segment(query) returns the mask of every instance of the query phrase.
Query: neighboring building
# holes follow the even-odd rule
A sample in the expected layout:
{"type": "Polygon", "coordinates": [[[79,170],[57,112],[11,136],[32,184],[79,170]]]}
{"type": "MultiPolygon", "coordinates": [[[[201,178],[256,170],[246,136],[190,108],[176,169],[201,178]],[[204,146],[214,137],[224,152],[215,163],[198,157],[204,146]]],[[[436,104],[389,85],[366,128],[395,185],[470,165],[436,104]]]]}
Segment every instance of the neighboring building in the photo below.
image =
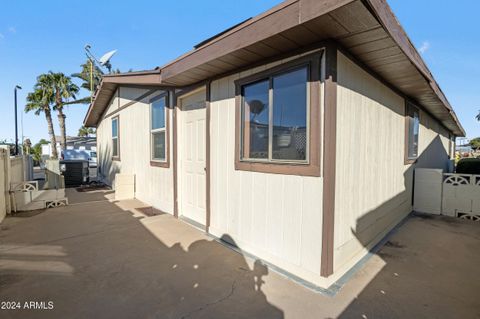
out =
{"type": "Polygon", "coordinates": [[[328,287],[348,271],[397,224],[412,211],[413,174],[416,167],[447,168],[454,149],[454,137],[465,134],[453,110],[430,72],[385,2],[381,0],[290,0],[199,44],[192,51],[155,70],[104,76],[86,116],[84,125],[97,128],[99,172],[105,182],[115,185],[115,173],[135,174],[135,197],[163,211],[205,228],[213,236],[233,239],[240,248],[267,261],[295,277],[321,287],[328,287]]]}

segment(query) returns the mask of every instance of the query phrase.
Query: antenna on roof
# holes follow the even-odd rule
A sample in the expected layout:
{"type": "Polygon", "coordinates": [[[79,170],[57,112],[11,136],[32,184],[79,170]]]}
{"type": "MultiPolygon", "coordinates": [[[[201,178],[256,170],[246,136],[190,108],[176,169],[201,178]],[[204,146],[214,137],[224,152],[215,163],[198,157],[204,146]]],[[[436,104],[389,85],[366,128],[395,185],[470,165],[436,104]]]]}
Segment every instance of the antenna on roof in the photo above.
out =
{"type": "Polygon", "coordinates": [[[118,50],[113,50],[108,52],[101,57],[99,61],[100,65],[106,67],[109,71],[110,74],[112,66],[110,62],[110,60],[117,51],[118,50]]]}
{"type": "Polygon", "coordinates": [[[90,50],[92,45],[86,44],[84,48],[87,56],[89,60],[93,63],[95,62],[102,67],[104,67],[108,69],[108,73],[111,73],[111,70],[112,66],[110,62],[111,59],[117,51],[118,50],[113,50],[108,52],[105,54],[98,60],[93,54],[90,50]]]}
{"type": "Polygon", "coordinates": [[[91,49],[91,45],[90,44],[86,44],[84,48],[87,57],[90,65],[90,83],[91,101],[89,102],[93,103],[94,89],[94,65],[97,64],[108,69],[108,73],[111,73],[111,70],[112,66],[110,62],[110,61],[113,56],[117,51],[118,50],[113,50],[108,52],[101,57],[99,61],[90,50],[91,49]]]}

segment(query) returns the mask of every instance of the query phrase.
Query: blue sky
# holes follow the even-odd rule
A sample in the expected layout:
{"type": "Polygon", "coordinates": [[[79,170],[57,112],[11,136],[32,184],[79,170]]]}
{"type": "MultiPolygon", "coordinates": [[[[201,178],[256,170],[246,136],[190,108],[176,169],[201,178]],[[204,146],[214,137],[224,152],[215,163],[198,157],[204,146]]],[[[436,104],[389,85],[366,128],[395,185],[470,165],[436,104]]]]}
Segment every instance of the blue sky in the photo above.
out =
{"type": "MultiPolygon", "coordinates": [[[[37,75],[52,70],[70,74],[78,71],[85,58],[83,48],[86,43],[90,43],[95,54],[100,55],[112,49],[119,49],[112,61],[113,66],[123,71],[149,69],[163,64],[191,49],[193,45],[238,22],[262,12],[280,2],[272,0],[149,1],[145,0],[129,1],[46,1],[3,1],[0,5],[0,105],[2,120],[0,127],[0,139],[14,139],[13,87],[18,84],[24,88],[19,93],[19,108],[23,110],[26,94],[31,91],[37,75]],[[95,11],[87,12],[88,7],[95,11]]],[[[464,0],[452,6],[450,1],[388,0],[391,6],[414,43],[422,52],[424,58],[458,115],[469,137],[480,136],[480,124],[473,118],[480,108],[480,64],[478,60],[480,49],[480,19],[476,16],[480,9],[480,1],[464,0]]],[[[24,136],[36,141],[47,136],[46,122],[43,116],[36,116],[32,113],[23,115],[24,136]]],[[[87,105],[69,106],[67,112],[67,133],[75,136],[87,110],[87,105]]],[[[55,120],[57,135],[59,130],[55,120]]]]}

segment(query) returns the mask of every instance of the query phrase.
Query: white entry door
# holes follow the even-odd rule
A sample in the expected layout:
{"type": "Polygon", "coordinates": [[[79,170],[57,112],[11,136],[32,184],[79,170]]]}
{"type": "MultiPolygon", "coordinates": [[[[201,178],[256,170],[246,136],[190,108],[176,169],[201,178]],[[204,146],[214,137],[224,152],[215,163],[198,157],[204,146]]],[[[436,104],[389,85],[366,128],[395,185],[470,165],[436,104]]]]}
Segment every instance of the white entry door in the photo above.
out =
{"type": "Polygon", "coordinates": [[[180,148],[179,187],[179,215],[194,221],[202,225],[206,225],[206,112],[204,100],[191,104],[181,106],[181,115],[180,120],[181,124],[180,141],[179,150],[180,148]]]}

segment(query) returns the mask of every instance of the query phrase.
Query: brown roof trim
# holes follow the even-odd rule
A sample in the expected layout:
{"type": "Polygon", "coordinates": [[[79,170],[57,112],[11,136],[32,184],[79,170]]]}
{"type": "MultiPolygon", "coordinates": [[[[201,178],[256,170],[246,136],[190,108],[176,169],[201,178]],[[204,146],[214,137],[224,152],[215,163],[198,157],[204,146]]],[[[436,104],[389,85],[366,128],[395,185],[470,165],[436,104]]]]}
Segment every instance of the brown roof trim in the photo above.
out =
{"type": "Polygon", "coordinates": [[[386,0],[362,0],[366,6],[377,19],[389,35],[391,36],[402,51],[409,59],[419,71],[428,81],[433,91],[448,110],[450,114],[456,123],[459,129],[465,137],[466,133],[459,121],[449,102],[443,92],[438,85],[429,69],[420,55],[412,43],[410,39],[387,3],[386,0]]]}
{"type": "Polygon", "coordinates": [[[263,40],[294,27],[309,20],[327,13],[356,0],[321,0],[322,4],[318,6],[319,0],[288,0],[249,20],[228,32],[197,49],[189,52],[161,67],[162,73],[162,80],[166,82],[170,78],[197,66],[208,62],[225,55],[263,40]]]}
{"type": "Polygon", "coordinates": [[[163,69],[177,63],[195,53],[222,40],[227,37],[267,17],[295,3],[299,2],[299,0],[287,0],[260,14],[254,17],[249,19],[233,28],[227,32],[225,32],[219,36],[215,37],[210,41],[200,46],[196,49],[191,50],[162,66],[159,68],[163,69]]]}
{"type": "Polygon", "coordinates": [[[160,85],[161,81],[161,76],[159,71],[155,73],[147,74],[133,74],[129,75],[129,74],[113,76],[103,76],[102,82],[108,83],[121,84],[133,84],[160,85]]]}
{"type": "Polygon", "coordinates": [[[125,81],[124,80],[125,84],[119,83],[121,82],[106,81],[103,78],[102,81],[98,87],[94,95],[93,99],[93,103],[91,103],[84,119],[84,125],[89,126],[95,126],[103,117],[104,112],[107,108],[109,104],[105,105],[105,109],[100,116],[96,119],[95,124],[89,123],[89,118],[90,120],[92,110],[96,107],[96,103],[98,95],[102,90],[105,84],[111,84],[113,83],[115,87],[107,98],[109,102],[113,97],[117,89],[121,87],[135,88],[155,90],[171,90],[173,86],[160,85],[136,84],[126,83],[131,81],[125,81]]]}
{"type": "Polygon", "coordinates": [[[157,67],[157,68],[149,70],[134,71],[118,73],[112,73],[103,75],[103,78],[117,77],[130,76],[142,75],[149,74],[155,74],[160,73],[160,68],[157,67]]]}
{"type": "Polygon", "coordinates": [[[83,122],[85,126],[89,127],[88,120],[90,118],[90,114],[91,114],[94,107],[96,98],[101,91],[103,87],[103,79],[98,86],[96,90],[93,94],[92,101],[90,104],[86,114],[83,122]]]}
{"type": "MultiPolygon", "coordinates": [[[[369,11],[371,15],[382,27],[389,36],[389,40],[396,49],[402,53],[418,72],[427,82],[430,89],[428,93],[435,96],[429,104],[429,110],[436,108],[444,114],[439,118],[456,136],[464,136],[465,132],[451,106],[426,65],[401,26],[385,0],[287,0],[267,11],[219,35],[197,48],[164,65],[163,67],[152,70],[125,73],[105,76],[102,82],[109,83],[113,85],[159,85],[178,84],[183,86],[208,80],[216,76],[221,69],[217,67],[215,63],[225,63],[222,58],[247,49],[251,46],[308,23],[318,18],[329,14],[342,7],[356,3],[361,3],[369,11]]],[[[96,114],[89,111],[84,123],[92,125],[97,122],[96,114]]],[[[106,99],[111,92],[111,86],[106,89],[108,93],[102,95],[99,102],[101,108],[105,107],[106,99]]],[[[99,94],[97,91],[93,106],[94,108],[99,94]]],[[[98,89],[104,89],[101,84],[98,89]]],[[[237,66],[232,64],[234,70],[237,66]]],[[[297,43],[297,48],[302,46],[297,43]]],[[[242,67],[240,63],[237,67],[242,67]]],[[[263,58],[259,58],[253,62],[263,58]]]]}
{"type": "Polygon", "coordinates": [[[397,94],[407,101],[414,104],[418,109],[427,114],[434,119],[436,119],[439,124],[447,131],[452,133],[450,129],[448,128],[430,112],[424,107],[419,103],[412,101],[411,97],[408,96],[384,79],[384,78],[367,66],[355,56],[353,55],[341,45],[337,44],[338,51],[344,55],[353,62],[364,71],[369,74],[384,85],[397,94]]]}

